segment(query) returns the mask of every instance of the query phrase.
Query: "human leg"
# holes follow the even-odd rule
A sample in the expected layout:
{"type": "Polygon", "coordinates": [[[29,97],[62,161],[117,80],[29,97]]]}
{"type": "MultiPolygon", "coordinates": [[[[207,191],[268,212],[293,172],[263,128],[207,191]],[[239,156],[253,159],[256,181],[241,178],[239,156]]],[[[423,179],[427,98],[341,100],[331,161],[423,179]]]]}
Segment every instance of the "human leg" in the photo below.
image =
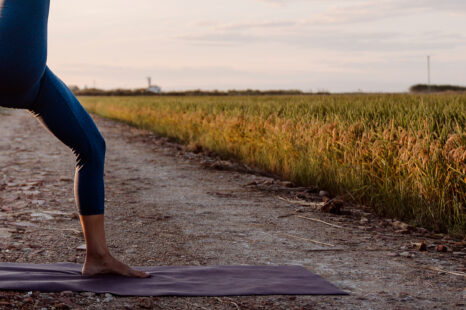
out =
{"type": "Polygon", "coordinates": [[[148,277],[145,273],[134,270],[113,258],[110,254],[106,245],[104,223],[104,184],[103,180],[105,153],[105,142],[92,119],[68,88],[47,68],[45,72],[37,98],[30,110],[48,130],[71,149],[76,157],[75,195],[86,242],[86,259],[83,269],[83,274],[88,275],[103,273],[114,273],[126,276],[139,277],[148,277]]]}
{"type": "Polygon", "coordinates": [[[47,25],[50,0],[0,0],[0,106],[15,108],[26,108],[32,104],[39,90],[40,82],[46,68],[47,48],[47,25]]]}
{"type": "Polygon", "coordinates": [[[92,215],[90,216],[82,216],[80,217],[86,242],[86,248],[87,252],[82,271],[83,275],[87,275],[90,276],[98,274],[119,274],[124,276],[133,277],[146,278],[150,276],[149,274],[135,270],[120,262],[111,256],[106,245],[104,225],[104,215],[92,215]]]}
{"type": "Polygon", "coordinates": [[[75,194],[87,245],[86,263],[83,269],[84,274],[113,273],[137,277],[146,277],[145,273],[135,271],[115,259],[110,255],[106,246],[104,224],[104,191],[103,176],[105,149],[105,143],[93,121],[66,86],[46,67],[47,49],[47,25],[50,0],[0,0],[0,106],[28,109],[60,140],[72,149],[77,158],[75,185],[75,194]]]}
{"type": "Polygon", "coordinates": [[[48,130],[72,150],[76,158],[75,196],[78,209],[81,215],[95,215],[104,213],[104,184],[103,180],[105,153],[105,142],[92,119],[68,88],[47,68],[41,83],[40,89],[34,104],[30,107],[31,111],[48,130]]]}

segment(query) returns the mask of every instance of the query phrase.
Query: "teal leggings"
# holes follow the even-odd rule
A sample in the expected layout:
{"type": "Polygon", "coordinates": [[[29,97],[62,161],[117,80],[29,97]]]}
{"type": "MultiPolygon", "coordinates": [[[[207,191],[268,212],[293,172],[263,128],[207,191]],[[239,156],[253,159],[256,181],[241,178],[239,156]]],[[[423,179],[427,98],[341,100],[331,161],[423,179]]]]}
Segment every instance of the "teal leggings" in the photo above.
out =
{"type": "Polygon", "coordinates": [[[0,0],[0,106],[12,108],[27,109],[54,135],[72,150],[76,157],[75,196],[78,209],[81,215],[95,215],[104,213],[104,183],[103,179],[105,155],[105,141],[91,118],[65,84],[46,67],[47,49],[47,28],[50,0],[0,0]]]}

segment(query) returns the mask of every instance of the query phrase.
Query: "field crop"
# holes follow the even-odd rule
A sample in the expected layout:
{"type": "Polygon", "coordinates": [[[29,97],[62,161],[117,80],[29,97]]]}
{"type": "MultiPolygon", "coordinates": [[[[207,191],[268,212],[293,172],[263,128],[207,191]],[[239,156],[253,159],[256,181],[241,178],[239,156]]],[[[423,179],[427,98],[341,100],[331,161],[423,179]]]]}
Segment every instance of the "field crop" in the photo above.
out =
{"type": "Polygon", "coordinates": [[[80,97],[81,101],[88,111],[154,131],[159,134],[175,138],[192,146],[211,150],[225,157],[235,158],[247,164],[276,174],[301,185],[316,185],[337,194],[342,194],[370,207],[379,214],[400,219],[435,230],[465,235],[466,228],[466,94],[433,94],[429,95],[389,94],[374,95],[282,96],[174,97],[80,97]]]}

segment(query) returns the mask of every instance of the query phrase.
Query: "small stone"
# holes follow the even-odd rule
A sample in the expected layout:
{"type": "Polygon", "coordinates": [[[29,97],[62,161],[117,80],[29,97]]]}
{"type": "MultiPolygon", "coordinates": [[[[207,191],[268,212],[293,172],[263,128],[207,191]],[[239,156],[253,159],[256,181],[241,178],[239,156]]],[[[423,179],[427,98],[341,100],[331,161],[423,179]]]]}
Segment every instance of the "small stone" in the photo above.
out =
{"type": "Polygon", "coordinates": [[[76,250],[86,250],[86,244],[82,244],[78,246],[77,245],[76,250]]]}
{"type": "Polygon", "coordinates": [[[427,249],[427,242],[426,244],[425,240],[424,240],[419,243],[417,243],[415,244],[418,251],[426,251],[427,249]]]}
{"type": "Polygon", "coordinates": [[[62,291],[61,293],[60,291],[60,296],[72,296],[73,294],[73,292],[71,291],[62,291]]]}
{"type": "Polygon", "coordinates": [[[95,293],[93,292],[82,292],[81,295],[85,297],[94,297],[95,295],[95,293]]]}
{"type": "Polygon", "coordinates": [[[152,302],[150,298],[147,298],[141,297],[137,299],[137,303],[139,307],[149,309],[152,307],[152,302]]]}
{"type": "Polygon", "coordinates": [[[398,297],[403,298],[405,298],[409,296],[409,294],[405,292],[400,292],[399,294],[398,292],[398,297]]]}
{"type": "Polygon", "coordinates": [[[363,224],[365,224],[369,222],[369,220],[367,218],[363,217],[360,219],[360,223],[363,224]]]}
{"type": "Polygon", "coordinates": [[[415,255],[409,252],[403,252],[399,254],[399,256],[407,258],[413,258],[414,256],[415,255]]]}
{"type": "Polygon", "coordinates": [[[394,221],[392,224],[393,228],[398,231],[408,231],[409,229],[409,225],[405,223],[398,221],[394,221]]]}
{"type": "Polygon", "coordinates": [[[399,256],[399,254],[395,252],[390,252],[392,253],[388,253],[387,256],[391,257],[395,257],[399,256]]]}
{"type": "Polygon", "coordinates": [[[265,185],[270,185],[274,184],[274,179],[270,178],[268,178],[264,180],[263,183],[265,185]]]}
{"type": "Polygon", "coordinates": [[[105,299],[104,297],[103,302],[109,302],[113,300],[114,298],[112,294],[106,293],[105,295],[105,299]]]}
{"type": "Polygon", "coordinates": [[[417,228],[417,230],[420,234],[424,235],[428,233],[428,230],[424,228],[417,228]]]}
{"type": "Polygon", "coordinates": [[[31,297],[27,297],[23,299],[23,302],[26,303],[31,303],[35,300],[31,297]]]}
{"type": "Polygon", "coordinates": [[[319,191],[319,196],[322,197],[328,197],[329,195],[330,194],[326,191],[323,190],[319,191]]]}
{"type": "Polygon", "coordinates": [[[447,252],[448,249],[447,248],[445,245],[439,244],[438,246],[437,244],[436,251],[439,252],[447,252]]]}
{"type": "Polygon", "coordinates": [[[20,222],[13,223],[13,225],[19,228],[20,228],[37,227],[37,225],[32,223],[23,221],[18,221],[20,222]]]}
{"type": "Polygon", "coordinates": [[[53,215],[52,217],[51,215],[39,212],[35,212],[37,213],[32,213],[29,215],[33,218],[40,220],[51,220],[53,219],[53,215]]]}
{"type": "Polygon", "coordinates": [[[136,250],[132,248],[133,249],[129,249],[124,252],[127,254],[131,254],[135,253],[136,250]]]}
{"type": "Polygon", "coordinates": [[[282,181],[281,184],[282,186],[287,187],[294,187],[294,183],[289,181],[282,181]]]}
{"type": "Polygon", "coordinates": [[[31,200],[32,205],[33,204],[37,204],[35,205],[41,206],[45,205],[46,202],[43,200],[31,200]]]}
{"type": "Polygon", "coordinates": [[[452,254],[455,256],[462,256],[460,257],[465,256],[466,256],[466,253],[464,252],[453,252],[452,254]]]}
{"type": "Polygon", "coordinates": [[[327,201],[320,209],[321,212],[336,214],[341,214],[341,210],[343,207],[345,203],[344,202],[342,199],[335,198],[327,201]]]}

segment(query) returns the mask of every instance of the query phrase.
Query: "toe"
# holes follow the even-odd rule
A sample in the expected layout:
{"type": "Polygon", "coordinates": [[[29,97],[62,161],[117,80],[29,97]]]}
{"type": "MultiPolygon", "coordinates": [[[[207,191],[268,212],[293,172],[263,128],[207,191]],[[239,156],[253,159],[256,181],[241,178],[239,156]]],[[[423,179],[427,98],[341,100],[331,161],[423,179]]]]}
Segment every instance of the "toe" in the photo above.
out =
{"type": "Polygon", "coordinates": [[[132,277],[145,278],[150,277],[150,275],[144,272],[138,270],[132,269],[130,269],[130,274],[132,277]]]}
{"type": "Polygon", "coordinates": [[[149,278],[150,276],[150,274],[140,271],[134,271],[134,276],[141,278],[149,278]]]}

